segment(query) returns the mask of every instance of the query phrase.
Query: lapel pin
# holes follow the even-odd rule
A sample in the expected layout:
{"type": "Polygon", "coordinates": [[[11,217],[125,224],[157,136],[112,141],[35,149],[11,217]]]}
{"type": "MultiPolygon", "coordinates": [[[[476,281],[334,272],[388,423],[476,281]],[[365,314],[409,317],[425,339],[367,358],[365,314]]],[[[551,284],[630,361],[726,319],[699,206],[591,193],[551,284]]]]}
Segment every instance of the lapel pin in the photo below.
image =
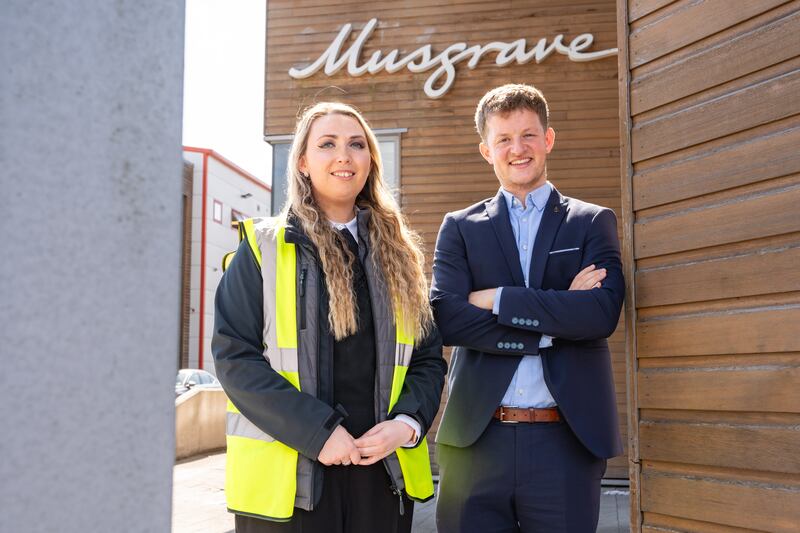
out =
{"type": "Polygon", "coordinates": [[[555,206],[554,208],[554,212],[557,213],[558,213],[560,209],[559,206],[555,206]]]}

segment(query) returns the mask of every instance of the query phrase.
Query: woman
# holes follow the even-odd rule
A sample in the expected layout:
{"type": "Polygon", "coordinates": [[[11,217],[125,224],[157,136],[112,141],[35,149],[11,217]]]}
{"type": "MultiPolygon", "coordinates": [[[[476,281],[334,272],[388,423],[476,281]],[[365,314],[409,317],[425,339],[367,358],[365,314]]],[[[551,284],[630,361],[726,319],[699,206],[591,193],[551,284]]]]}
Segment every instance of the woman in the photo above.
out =
{"type": "Polygon", "coordinates": [[[337,103],[319,103],[306,110],[298,122],[288,164],[289,194],[284,211],[276,218],[245,221],[245,236],[217,290],[213,351],[218,377],[228,395],[226,494],[229,511],[236,513],[236,532],[302,531],[307,532],[356,532],[411,531],[412,499],[425,500],[434,495],[425,436],[437,411],[446,368],[441,352],[441,341],[433,323],[419,239],[408,227],[382,179],[380,153],[375,135],[355,108],[337,103]]]}

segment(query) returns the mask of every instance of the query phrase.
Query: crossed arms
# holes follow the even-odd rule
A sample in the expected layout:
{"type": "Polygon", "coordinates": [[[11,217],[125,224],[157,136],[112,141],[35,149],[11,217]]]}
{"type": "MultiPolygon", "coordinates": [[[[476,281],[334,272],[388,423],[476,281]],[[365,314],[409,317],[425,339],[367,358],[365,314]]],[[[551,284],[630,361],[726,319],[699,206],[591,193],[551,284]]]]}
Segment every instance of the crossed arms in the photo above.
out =
{"type": "Polygon", "coordinates": [[[582,266],[595,265],[597,273],[605,269],[605,276],[601,287],[588,290],[544,289],[508,286],[503,288],[498,316],[493,314],[485,299],[489,294],[473,290],[467,248],[461,224],[451,213],[446,216],[439,232],[433,266],[432,303],[444,344],[472,348],[483,352],[509,355],[530,353],[543,334],[574,341],[607,338],[616,328],[624,296],[624,285],[614,212],[601,208],[587,225],[582,244],[583,256],[582,266]],[[519,321],[518,317],[534,317],[534,321],[519,321]]]}

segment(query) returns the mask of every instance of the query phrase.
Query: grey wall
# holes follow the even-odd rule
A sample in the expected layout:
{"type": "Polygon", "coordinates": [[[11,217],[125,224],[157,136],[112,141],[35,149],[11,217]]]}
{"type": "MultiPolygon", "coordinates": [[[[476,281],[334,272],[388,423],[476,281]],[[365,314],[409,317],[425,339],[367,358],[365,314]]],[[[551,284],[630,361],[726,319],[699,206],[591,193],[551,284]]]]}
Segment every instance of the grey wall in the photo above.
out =
{"type": "Polygon", "coordinates": [[[184,3],[155,0],[80,1],[72,2],[5,0],[0,8],[0,251],[0,497],[0,532],[156,532],[169,530],[174,449],[174,378],[179,340],[181,189],[181,112],[184,3]]]}

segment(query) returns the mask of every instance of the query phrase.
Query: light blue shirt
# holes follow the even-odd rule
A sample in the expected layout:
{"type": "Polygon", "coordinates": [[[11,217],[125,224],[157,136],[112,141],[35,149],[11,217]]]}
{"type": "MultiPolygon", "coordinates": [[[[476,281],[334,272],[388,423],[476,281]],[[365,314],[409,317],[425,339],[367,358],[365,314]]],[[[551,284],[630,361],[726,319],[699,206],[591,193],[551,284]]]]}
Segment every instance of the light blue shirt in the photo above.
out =
{"type": "MultiPolygon", "coordinates": [[[[526,287],[528,287],[532,253],[543,212],[552,191],[552,186],[548,182],[527,194],[524,205],[511,193],[502,188],[500,190],[506,200],[511,224],[517,246],[520,264],[524,277],[526,287]]],[[[537,354],[522,356],[518,367],[502,400],[502,405],[509,406],[543,408],[557,405],[544,380],[541,357],[537,354]]],[[[496,294],[493,309],[493,314],[499,314],[503,287],[499,287],[496,294]]],[[[552,347],[552,336],[542,335],[538,348],[552,347]]]]}

